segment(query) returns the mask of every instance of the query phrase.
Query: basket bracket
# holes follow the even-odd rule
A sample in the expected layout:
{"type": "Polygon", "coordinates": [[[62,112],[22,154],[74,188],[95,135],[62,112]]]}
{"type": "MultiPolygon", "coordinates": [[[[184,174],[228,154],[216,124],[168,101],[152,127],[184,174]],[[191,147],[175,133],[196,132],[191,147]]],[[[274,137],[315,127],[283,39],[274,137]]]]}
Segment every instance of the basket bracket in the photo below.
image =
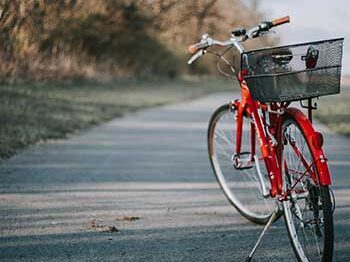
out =
{"type": "Polygon", "coordinates": [[[300,106],[303,108],[307,109],[308,113],[308,117],[311,123],[312,123],[312,110],[317,110],[318,106],[317,102],[315,101],[313,105],[312,102],[312,98],[308,98],[307,101],[307,105],[305,105],[303,104],[303,100],[300,100],[300,106]]]}

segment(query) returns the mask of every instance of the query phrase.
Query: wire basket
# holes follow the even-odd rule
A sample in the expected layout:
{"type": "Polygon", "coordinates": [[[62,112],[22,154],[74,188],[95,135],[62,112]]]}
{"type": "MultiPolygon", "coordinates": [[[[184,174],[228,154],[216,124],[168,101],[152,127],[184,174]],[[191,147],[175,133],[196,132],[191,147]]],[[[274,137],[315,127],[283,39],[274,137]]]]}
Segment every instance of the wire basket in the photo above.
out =
{"type": "Polygon", "coordinates": [[[339,93],[340,89],[341,64],[342,58],[343,38],[335,39],[284,46],[273,48],[267,48],[245,52],[241,55],[241,68],[244,73],[244,78],[254,99],[263,102],[281,102],[299,100],[339,93]]]}

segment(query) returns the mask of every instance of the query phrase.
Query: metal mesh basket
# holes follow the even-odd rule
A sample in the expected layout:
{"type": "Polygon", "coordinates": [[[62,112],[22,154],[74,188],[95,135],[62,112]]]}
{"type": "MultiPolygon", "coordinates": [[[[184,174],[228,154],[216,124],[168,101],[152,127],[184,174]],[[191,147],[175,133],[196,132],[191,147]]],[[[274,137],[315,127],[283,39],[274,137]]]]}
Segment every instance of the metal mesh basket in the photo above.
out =
{"type": "Polygon", "coordinates": [[[246,73],[244,77],[254,99],[263,102],[280,102],[298,100],[339,93],[340,91],[340,82],[343,40],[343,38],[335,39],[271,48],[267,48],[245,52],[241,57],[241,68],[246,73]]]}

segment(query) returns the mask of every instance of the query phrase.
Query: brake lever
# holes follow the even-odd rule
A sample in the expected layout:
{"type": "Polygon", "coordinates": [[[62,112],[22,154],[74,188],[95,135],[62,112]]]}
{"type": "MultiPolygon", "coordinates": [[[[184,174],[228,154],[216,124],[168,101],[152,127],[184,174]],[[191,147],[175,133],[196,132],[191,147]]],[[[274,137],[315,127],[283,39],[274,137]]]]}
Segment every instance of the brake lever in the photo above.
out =
{"type": "Polygon", "coordinates": [[[260,25],[259,25],[257,26],[256,26],[248,30],[247,34],[246,32],[247,38],[253,39],[254,38],[255,38],[266,35],[271,33],[275,33],[275,31],[267,29],[267,30],[262,29],[260,25]]]}
{"type": "Polygon", "coordinates": [[[248,38],[250,39],[255,38],[259,30],[259,26],[255,26],[255,27],[248,29],[246,34],[247,38],[248,40],[248,38]]]}
{"type": "Polygon", "coordinates": [[[190,65],[196,60],[206,53],[206,50],[201,49],[195,53],[188,61],[187,63],[190,65]]]}

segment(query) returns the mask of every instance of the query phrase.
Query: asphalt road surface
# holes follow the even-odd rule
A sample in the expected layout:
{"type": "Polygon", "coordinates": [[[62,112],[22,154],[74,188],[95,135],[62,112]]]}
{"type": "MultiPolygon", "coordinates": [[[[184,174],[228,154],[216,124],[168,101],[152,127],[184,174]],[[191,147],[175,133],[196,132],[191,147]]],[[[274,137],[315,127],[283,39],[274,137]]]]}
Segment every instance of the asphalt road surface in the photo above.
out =
{"type": "MultiPolygon", "coordinates": [[[[0,261],[234,261],[244,261],[262,228],[241,217],[229,204],[216,183],[209,164],[206,145],[206,130],[209,118],[214,108],[234,97],[227,93],[211,95],[191,102],[139,111],[63,141],[57,141],[35,146],[0,165],[0,261]]],[[[318,124],[316,128],[324,133],[327,153],[333,175],[337,206],[335,214],[335,261],[350,261],[350,140],[336,135],[318,124]]],[[[274,224],[257,250],[254,261],[295,261],[282,218],[274,224]]]]}

